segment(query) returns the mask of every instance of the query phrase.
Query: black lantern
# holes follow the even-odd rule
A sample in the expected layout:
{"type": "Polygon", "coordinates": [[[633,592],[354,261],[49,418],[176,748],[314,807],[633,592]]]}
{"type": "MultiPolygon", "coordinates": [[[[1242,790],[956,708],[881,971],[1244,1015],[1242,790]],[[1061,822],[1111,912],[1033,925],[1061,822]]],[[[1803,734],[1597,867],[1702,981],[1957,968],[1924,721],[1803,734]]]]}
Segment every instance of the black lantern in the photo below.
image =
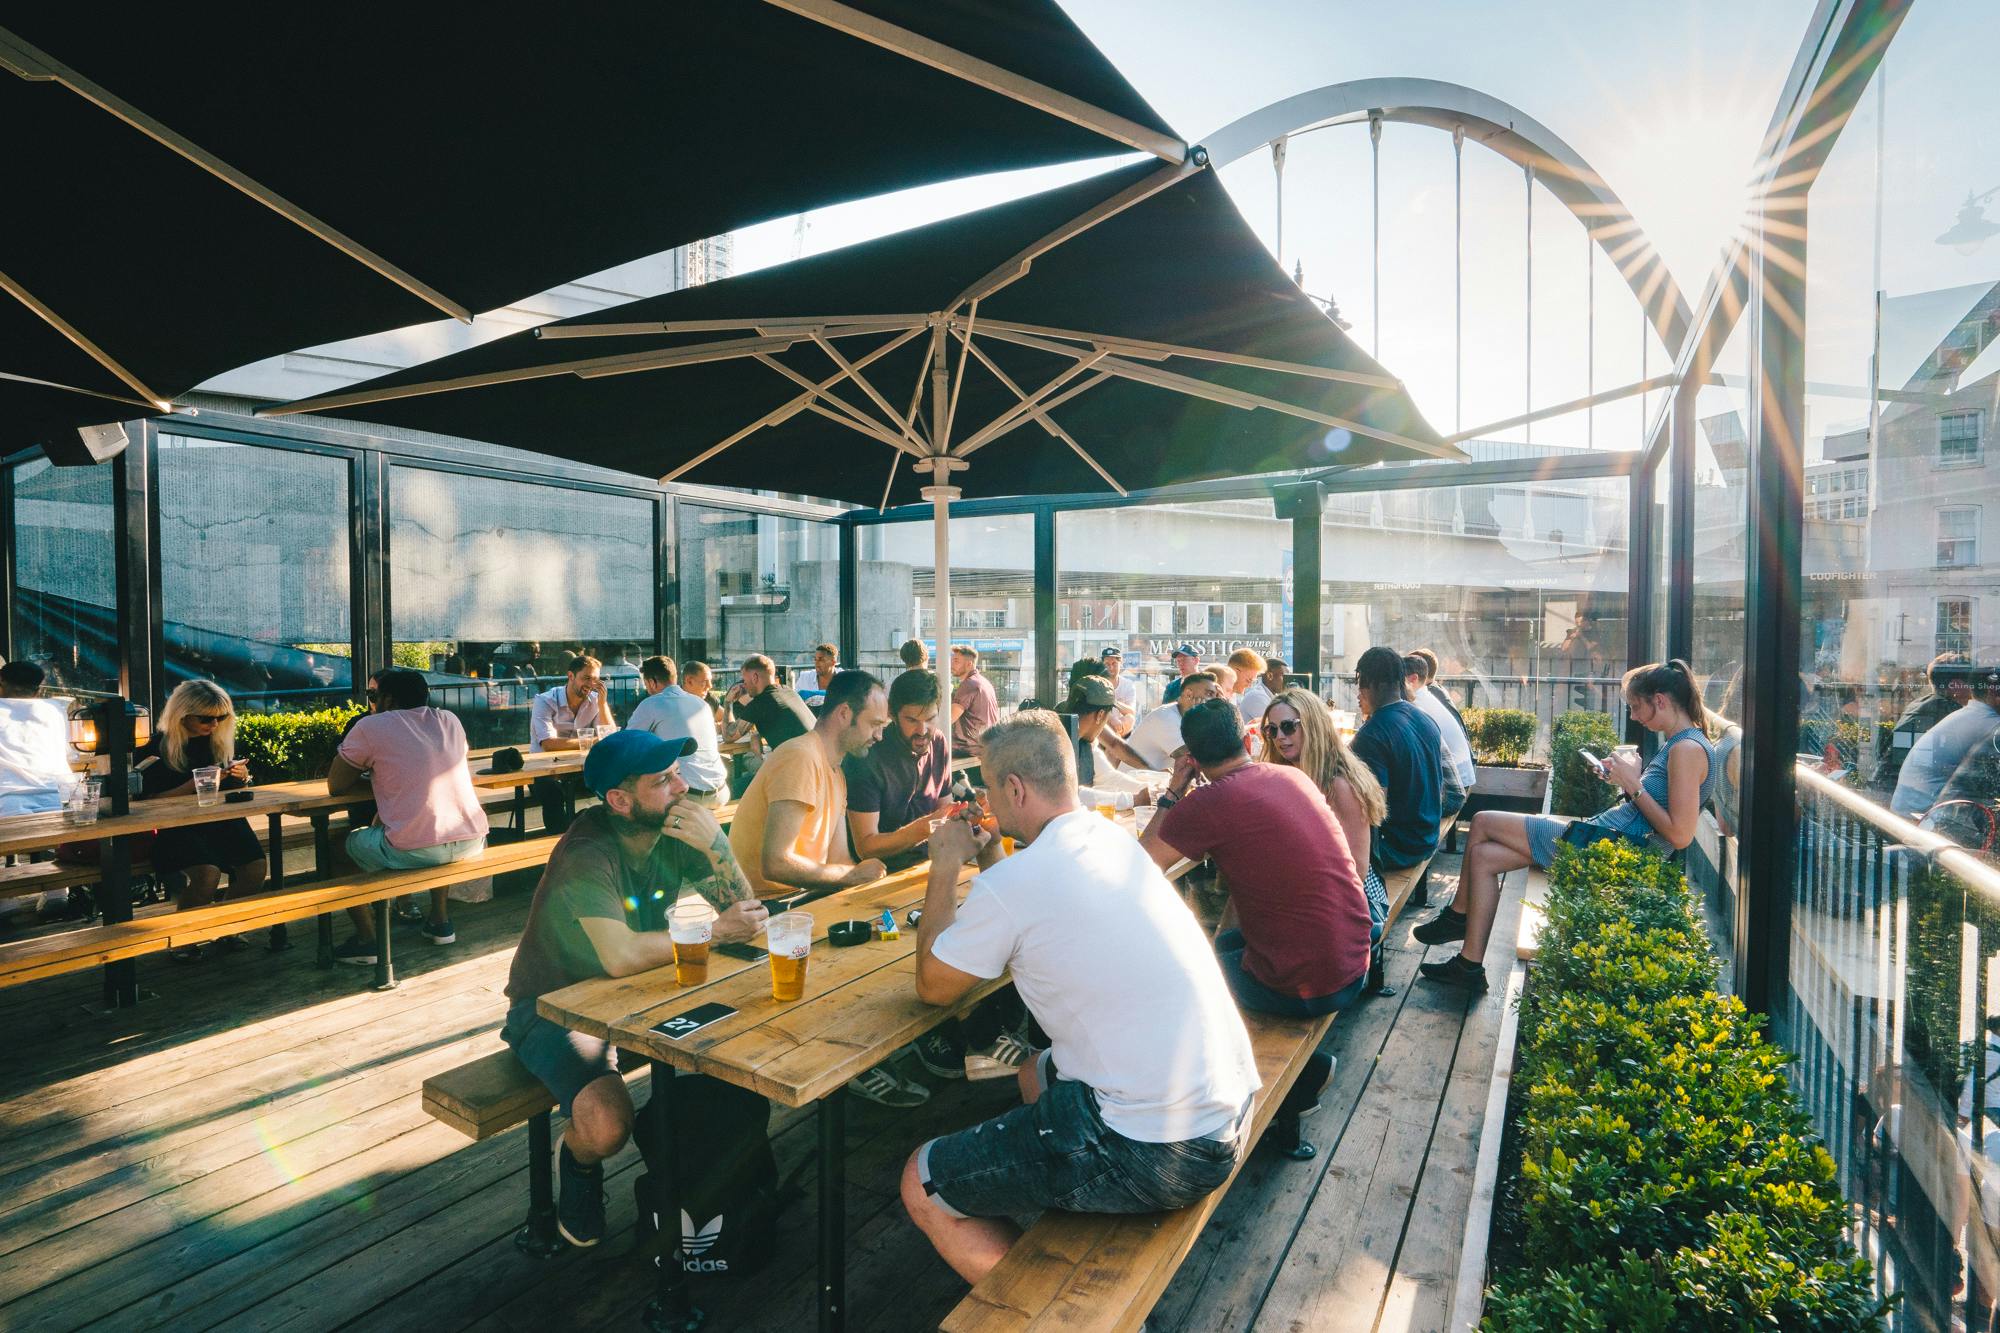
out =
{"type": "Polygon", "coordinates": [[[73,748],[83,754],[104,756],[110,761],[105,788],[111,800],[111,813],[121,816],[130,812],[129,757],[133,750],[149,743],[151,738],[151,722],[148,710],[121,697],[113,696],[92,702],[79,701],[72,706],[68,720],[69,741],[73,748]]]}

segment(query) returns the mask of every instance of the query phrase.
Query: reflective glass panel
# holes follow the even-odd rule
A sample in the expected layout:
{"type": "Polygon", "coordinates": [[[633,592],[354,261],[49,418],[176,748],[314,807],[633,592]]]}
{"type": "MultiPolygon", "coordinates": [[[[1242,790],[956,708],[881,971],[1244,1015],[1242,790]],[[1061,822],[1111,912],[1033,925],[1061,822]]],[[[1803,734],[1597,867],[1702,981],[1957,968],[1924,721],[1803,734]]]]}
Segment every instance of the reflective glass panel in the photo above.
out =
{"type": "Polygon", "coordinates": [[[113,467],[108,463],[78,468],[58,467],[39,459],[17,465],[14,472],[14,630],[17,654],[44,667],[48,692],[116,692],[118,687],[113,536],[113,467]]]}

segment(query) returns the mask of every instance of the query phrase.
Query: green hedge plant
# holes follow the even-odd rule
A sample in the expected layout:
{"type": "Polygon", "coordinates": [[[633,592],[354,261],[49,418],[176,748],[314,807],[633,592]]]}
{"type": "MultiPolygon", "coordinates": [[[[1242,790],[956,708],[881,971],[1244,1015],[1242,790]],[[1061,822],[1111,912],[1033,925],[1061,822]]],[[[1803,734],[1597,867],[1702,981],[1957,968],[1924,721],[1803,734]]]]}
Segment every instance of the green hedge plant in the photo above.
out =
{"type": "Polygon", "coordinates": [[[1481,1327],[1508,1333],[1610,1329],[1684,1333],[1721,1329],[1847,1330],[1879,1328],[1887,1306],[1874,1293],[1870,1268],[1847,1244],[1833,1160],[1818,1141],[1785,1076],[1790,1055],[1765,1041],[1758,1020],[1733,998],[1716,995],[1717,967],[1700,924],[1697,898],[1679,872],[1651,854],[1618,842],[1559,849],[1549,875],[1548,915],[1521,1024],[1516,1078],[1521,1169],[1519,1200],[1525,1265],[1497,1275],[1481,1327]]]}
{"type": "Polygon", "coordinates": [[[1554,722],[1551,741],[1552,813],[1587,817],[1603,812],[1618,795],[1617,789],[1600,779],[1577,752],[1586,748],[1603,758],[1620,742],[1611,718],[1605,713],[1578,710],[1567,713],[1554,722]]]}
{"type": "Polygon", "coordinates": [[[1538,720],[1533,713],[1515,709],[1491,708],[1464,711],[1463,717],[1476,762],[1481,765],[1505,767],[1521,767],[1528,760],[1533,751],[1539,728],[1538,720]]]}
{"type": "Polygon", "coordinates": [[[324,778],[349,722],[365,710],[358,704],[334,706],[321,710],[238,715],[235,742],[236,753],[249,761],[253,778],[261,783],[324,778]]]}

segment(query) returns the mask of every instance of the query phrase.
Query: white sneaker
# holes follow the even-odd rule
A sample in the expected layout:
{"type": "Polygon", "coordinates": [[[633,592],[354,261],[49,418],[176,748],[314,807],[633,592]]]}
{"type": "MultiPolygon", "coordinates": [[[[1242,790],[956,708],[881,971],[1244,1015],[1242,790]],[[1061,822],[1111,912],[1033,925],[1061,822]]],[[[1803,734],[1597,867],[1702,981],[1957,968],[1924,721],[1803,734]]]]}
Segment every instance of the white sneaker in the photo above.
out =
{"type": "Polygon", "coordinates": [[[930,1095],[928,1088],[898,1079],[885,1065],[877,1065],[853,1080],[846,1086],[853,1095],[876,1104],[899,1109],[909,1109],[927,1102],[930,1095]]]}
{"type": "Polygon", "coordinates": [[[1020,1067],[1036,1054],[1035,1049],[1015,1033],[1003,1033],[984,1049],[967,1051],[964,1062],[966,1080],[976,1081],[1015,1076],[1020,1067]]]}

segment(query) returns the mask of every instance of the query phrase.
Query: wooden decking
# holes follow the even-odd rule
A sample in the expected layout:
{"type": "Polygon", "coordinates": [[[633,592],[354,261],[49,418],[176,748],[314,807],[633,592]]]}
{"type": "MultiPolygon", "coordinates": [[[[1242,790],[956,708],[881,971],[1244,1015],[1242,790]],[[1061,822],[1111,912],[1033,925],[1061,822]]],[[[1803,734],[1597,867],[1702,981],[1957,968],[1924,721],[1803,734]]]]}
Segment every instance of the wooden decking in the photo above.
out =
{"type": "MultiPolygon", "coordinates": [[[[496,1048],[502,985],[526,902],[520,892],[454,911],[460,942],[441,950],[399,933],[399,990],[372,994],[366,968],[316,969],[309,941],[279,957],[256,949],[190,966],[143,959],[140,985],[155,994],[135,1014],[98,1015],[95,976],[62,978],[0,993],[0,1312],[2,1328],[335,1328],[452,1330],[633,1329],[650,1279],[628,1256],[635,1153],[610,1165],[610,1239],[596,1250],[537,1264],[510,1243],[526,1206],[522,1132],[475,1144],[424,1115],[418,1091],[425,1076],[496,1048]]],[[[1387,961],[1395,997],[1370,999],[1336,1024],[1327,1048],[1340,1062],[1309,1132],[1322,1154],[1309,1164],[1253,1157],[1154,1314],[1155,1329],[1428,1330],[1446,1328],[1502,1010],[1502,984],[1477,1004],[1414,980],[1421,953],[1402,926],[1387,961]]],[[[853,1328],[931,1329],[964,1291],[903,1218],[894,1188],[903,1157],[922,1139],[993,1113],[1013,1095],[1004,1082],[940,1086],[929,1105],[907,1113],[852,1102],[847,1170],[853,1328]]],[[[798,1329],[812,1319],[811,1119],[782,1111],[771,1122],[782,1170],[800,1169],[804,1196],[787,1212],[774,1260],[754,1280],[704,1284],[697,1295],[714,1329],[798,1329]]],[[[1512,950],[1496,949],[1488,971],[1503,980],[1512,950]]],[[[1497,934],[1512,937],[1511,902],[1497,934]]]]}

